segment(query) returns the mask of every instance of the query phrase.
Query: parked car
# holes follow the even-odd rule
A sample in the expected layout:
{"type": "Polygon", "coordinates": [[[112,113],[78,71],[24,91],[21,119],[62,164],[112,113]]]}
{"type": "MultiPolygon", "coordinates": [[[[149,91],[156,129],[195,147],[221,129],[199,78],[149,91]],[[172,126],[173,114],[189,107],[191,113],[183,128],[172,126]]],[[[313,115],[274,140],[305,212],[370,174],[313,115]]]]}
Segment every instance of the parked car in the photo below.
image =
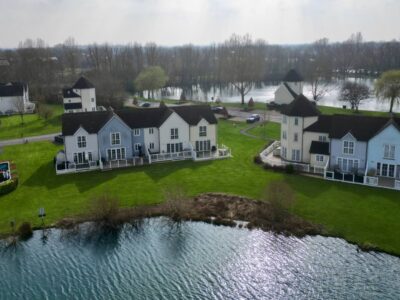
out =
{"type": "Polygon", "coordinates": [[[143,104],[142,102],[141,107],[146,108],[150,107],[152,105],[150,103],[146,102],[144,103],[143,104]]]}
{"type": "Polygon", "coordinates": [[[261,118],[259,114],[253,114],[247,118],[246,121],[248,123],[254,123],[258,121],[260,121],[261,118]]]}
{"type": "Polygon", "coordinates": [[[211,107],[211,110],[215,113],[222,113],[224,109],[224,107],[220,106],[215,106],[211,107]]]}

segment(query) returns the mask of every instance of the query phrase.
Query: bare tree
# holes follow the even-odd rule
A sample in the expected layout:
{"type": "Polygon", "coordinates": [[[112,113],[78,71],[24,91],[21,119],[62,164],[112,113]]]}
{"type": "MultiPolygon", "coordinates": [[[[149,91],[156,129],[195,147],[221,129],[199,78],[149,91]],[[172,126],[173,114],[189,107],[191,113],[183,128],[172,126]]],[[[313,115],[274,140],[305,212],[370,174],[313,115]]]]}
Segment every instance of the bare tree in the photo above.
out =
{"type": "Polygon", "coordinates": [[[325,95],[329,90],[329,86],[328,82],[324,81],[321,77],[317,76],[313,77],[315,78],[312,78],[310,83],[311,85],[311,89],[312,97],[314,101],[318,101],[325,96],[325,95]]]}
{"type": "Polygon", "coordinates": [[[370,96],[370,91],[368,87],[364,84],[359,83],[355,82],[346,81],[341,88],[340,95],[340,100],[343,101],[349,102],[351,106],[351,109],[354,110],[358,111],[358,108],[362,100],[366,99],[370,96]]]}
{"type": "Polygon", "coordinates": [[[22,126],[24,123],[25,105],[25,103],[23,97],[21,96],[16,99],[14,103],[14,110],[20,115],[21,121],[22,126]]]}

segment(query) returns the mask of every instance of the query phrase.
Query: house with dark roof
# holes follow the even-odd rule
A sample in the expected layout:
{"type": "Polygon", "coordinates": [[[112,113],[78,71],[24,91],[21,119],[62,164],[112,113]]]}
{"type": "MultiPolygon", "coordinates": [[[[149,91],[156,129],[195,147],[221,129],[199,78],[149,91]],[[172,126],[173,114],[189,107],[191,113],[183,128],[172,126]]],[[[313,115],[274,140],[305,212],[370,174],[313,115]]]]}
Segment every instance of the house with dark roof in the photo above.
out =
{"type": "Polygon", "coordinates": [[[12,114],[20,112],[22,110],[24,110],[24,113],[33,113],[35,107],[34,103],[29,101],[29,93],[28,84],[21,82],[10,82],[8,83],[0,83],[0,114],[12,114]]]}
{"type": "Polygon", "coordinates": [[[223,158],[231,156],[229,150],[225,147],[219,147],[217,143],[217,120],[209,106],[201,105],[193,105],[169,107],[160,104],[160,107],[150,108],[134,108],[118,110],[72,113],[62,115],[62,134],[64,138],[64,150],[56,156],[56,169],[58,174],[96,169],[110,169],[118,167],[132,166],[165,161],[189,159],[198,160],[223,158]]]}
{"type": "Polygon", "coordinates": [[[303,93],[304,79],[296,70],[292,69],[282,78],[282,82],[278,88],[275,92],[274,97],[274,104],[279,105],[285,105],[289,104],[299,95],[303,93]]]}
{"type": "MultiPolygon", "coordinates": [[[[291,164],[301,171],[321,174],[327,179],[396,189],[400,189],[400,118],[392,116],[380,117],[357,115],[321,115],[314,102],[310,101],[301,94],[289,104],[282,109],[281,139],[269,147],[271,153],[279,153],[282,165],[291,164]]],[[[261,155],[266,157],[268,153],[261,155]]]]}
{"type": "Polygon", "coordinates": [[[85,77],[81,76],[72,87],[68,88],[64,88],[62,92],[63,96],[64,112],[67,113],[85,112],[97,110],[95,88],[93,84],[85,77]]]}

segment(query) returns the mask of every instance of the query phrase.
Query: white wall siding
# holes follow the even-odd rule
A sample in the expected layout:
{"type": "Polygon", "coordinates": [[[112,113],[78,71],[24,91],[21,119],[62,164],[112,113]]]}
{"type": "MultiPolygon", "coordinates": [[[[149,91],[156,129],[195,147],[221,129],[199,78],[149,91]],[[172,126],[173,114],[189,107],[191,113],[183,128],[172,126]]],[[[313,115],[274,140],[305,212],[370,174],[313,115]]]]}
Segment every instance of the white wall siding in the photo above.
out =
{"type": "Polygon", "coordinates": [[[65,136],[65,151],[67,159],[67,161],[72,162],[74,161],[74,153],[83,152],[91,152],[93,160],[97,160],[99,159],[98,152],[98,145],[97,134],[90,134],[85,130],[83,128],[79,128],[75,133],[73,136],[65,136]],[[85,136],[86,138],[86,147],[82,148],[78,148],[77,137],[80,136],[85,136]]]}
{"type": "Polygon", "coordinates": [[[204,119],[203,119],[195,126],[190,126],[190,141],[194,148],[195,147],[196,141],[205,141],[209,140],[211,145],[211,147],[216,146],[217,146],[216,131],[216,125],[214,124],[210,124],[204,119]],[[200,126],[206,126],[206,136],[200,136],[200,126]]]}
{"type": "Polygon", "coordinates": [[[167,144],[172,143],[182,143],[184,149],[190,147],[189,144],[190,139],[189,138],[189,125],[177,114],[174,111],[165,122],[161,125],[159,129],[160,141],[160,153],[167,152],[167,144]],[[171,128],[178,128],[178,139],[171,139],[171,128]]]}
{"type": "Polygon", "coordinates": [[[150,150],[153,153],[160,152],[159,130],[159,129],[155,127],[151,128],[144,128],[144,141],[146,148],[150,150]],[[154,145],[154,149],[150,149],[150,143],[153,143],[154,145]],[[150,129],[154,130],[152,134],[150,134],[150,129]]]}
{"type": "Polygon", "coordinates": [[[327,133],[307,132],[306,130],[303,135],[303,161],[306,162],[310,162],[311,160],[310,148],[311,146],[312,141],[319,141],[319,137],[321,136],[325,137],[327,142],[329,142],[329,134],[327,133]]]}

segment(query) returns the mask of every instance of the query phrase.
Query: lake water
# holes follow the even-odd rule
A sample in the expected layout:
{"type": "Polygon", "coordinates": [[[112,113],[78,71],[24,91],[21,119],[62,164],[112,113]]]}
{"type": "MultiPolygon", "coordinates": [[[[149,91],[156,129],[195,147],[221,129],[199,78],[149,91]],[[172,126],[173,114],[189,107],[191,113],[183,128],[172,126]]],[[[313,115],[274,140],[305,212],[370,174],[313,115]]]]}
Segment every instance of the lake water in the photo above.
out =
{"type": "MultiPolygon", "coordinates": [[[[235,89],[226,89],[222,90],[216,89],[217,90],[212,90],[206,94],[201,91],[195,92],[192,96],[187,98],[199,101],[205,101],[205,99],[211,100],[211,97],[218,98],[223,102],[240,102],[241,98],[235,89]]],[[[346,105],[350,107],[349,103],[343,102],[338,100],[339,96],[340,87],[343,83],[343,79],[334,79],[331,83],[327,85],[325,95],[319,102],[320,105],[339,107],[346,105]]],[[[254,88],[246,95],[245,100],[248,101],[251,97],[255,101],[268,103],[274,100],[274,93],[279,86],[279,84],[265,84],[258,88],[254,88]]],[[[359,108],[363,110],[384,111],[389,111],[389,103],[387,102],[378,100],[372,93],[370,98],[363,100],[359,108]]],[[[170,89],[166,98],[175,99],[179,99],[181,94],[181,89],[170,89]]],[[[374,83],[374,79],[362,79],[348,78],[347,80],[360,82],[366,84],[372,89],[374,83]]],[[[312,99],[311,87],[310,84],[305,83],[303,91],[304,95],[311,99],[312,99]]],[[[395,105],[393,111],[400,112],[400,105],[395,105]]],[[[156,97],[163,98],[159,93],[156,97]]]]}
{"type": "Polygon", "coordinates": [[[170,225],[164,218],[146,220],[139,230],[127,225],[117,234],[100,235],[90,231],[77,234],[66,234],[60,230],[51,230],[47,242],[43,244],[40,231],[35,232],[34,237],[15,248],[0,248],[0,299],[400,299],[400,259],[386,254],[358,252],[356,247],[338,238],[308,237],[302,239],[280,236],[258,230],[220,227],[202,223],[184,223],[179,227],[170,225]]]}

